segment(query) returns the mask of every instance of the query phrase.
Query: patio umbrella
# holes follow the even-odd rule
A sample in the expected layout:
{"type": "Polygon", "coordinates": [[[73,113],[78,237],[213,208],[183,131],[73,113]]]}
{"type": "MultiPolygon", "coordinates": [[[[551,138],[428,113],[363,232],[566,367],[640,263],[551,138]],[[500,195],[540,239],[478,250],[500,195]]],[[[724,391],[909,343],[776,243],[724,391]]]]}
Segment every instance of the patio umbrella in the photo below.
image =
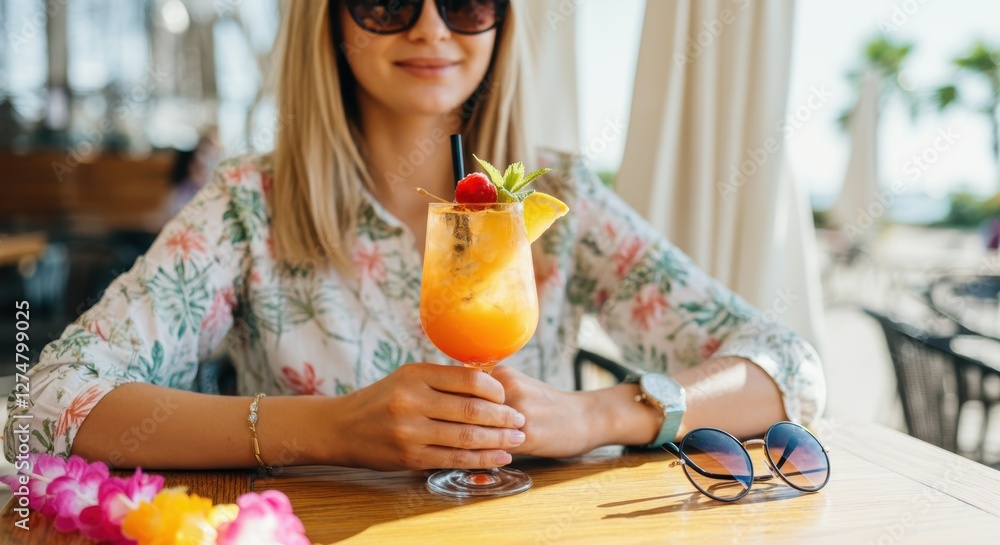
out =
{"type": "Polygon", "coordinates": [[[878,76],[871,71],[864,73],[858,104],[852,112],[847,126],[851,144],[850,156],[840,197],[830,212],[831,220],[841,231],[850,245],[859,246],[866,242],[873,226],[881,222],[890,202],[879,193],[877,162],[877,131],[880,88],[878,76]]]}

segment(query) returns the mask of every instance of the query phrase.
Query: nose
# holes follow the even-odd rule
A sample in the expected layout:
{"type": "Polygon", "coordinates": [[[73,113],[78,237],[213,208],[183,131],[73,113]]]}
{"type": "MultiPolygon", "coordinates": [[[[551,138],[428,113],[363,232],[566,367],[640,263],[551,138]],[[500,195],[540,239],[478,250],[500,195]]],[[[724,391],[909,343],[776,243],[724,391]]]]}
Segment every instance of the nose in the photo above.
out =
{"type": "Polygon", "coordinates": [[[424,0],[422,11],[417,22],[407,33],[409,39],[418,42],[435,43],[447,39],[451,33],[438,11],[436,0],[424,0]]]}

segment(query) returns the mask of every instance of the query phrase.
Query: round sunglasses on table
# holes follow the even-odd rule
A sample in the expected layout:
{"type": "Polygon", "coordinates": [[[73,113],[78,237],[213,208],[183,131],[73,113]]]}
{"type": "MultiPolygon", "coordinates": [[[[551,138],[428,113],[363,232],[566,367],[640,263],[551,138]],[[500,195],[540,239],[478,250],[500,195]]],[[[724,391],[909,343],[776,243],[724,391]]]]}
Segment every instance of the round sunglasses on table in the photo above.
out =
{"type": "MultiPolygon", "coordinates": [[[[343,0],[353,20],[362,28],[369,32],[379,34],[391,34],[403,32],[413,27],[419,19],[422,12],[425,0],[343,0]]],[[[478,34],[498,27],[506,14],[509,0],[432,0],[445,24],[451,31],[461,34],[478,34]]],[[[333,16],[332,8],[336,3],[331,1],[331,17],[333,16]]]]}
{"type": "Polygon", "coordinates": [[[770,427],[763,438],[741,442],[731,435],[721,430],[713,428],[699,428],[688,432],[679,443],[666,443],[661,447],[680,459],[670,465],[683,465],[685,474],[692,485],[707,496],[720,501],[735,501],[746,495],[755,481],[763,481],[778,477],[791,487],[804,492],[815,492],[821,489],[828,483],[830,476],[830,466],[828,452],[813,434],[800,425],[790,422],[779,422],[770,427]],[[763,444],[769,475],[755,476],[753,466],[747,447],[763,444]]]}

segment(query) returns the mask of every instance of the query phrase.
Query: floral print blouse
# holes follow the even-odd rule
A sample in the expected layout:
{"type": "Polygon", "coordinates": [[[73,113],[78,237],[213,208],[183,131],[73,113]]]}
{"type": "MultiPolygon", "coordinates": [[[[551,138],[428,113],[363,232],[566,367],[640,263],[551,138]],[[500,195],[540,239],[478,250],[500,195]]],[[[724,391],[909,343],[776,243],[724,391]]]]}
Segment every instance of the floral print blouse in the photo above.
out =
{"type": "MultiPolygon", "coordinates": [[[[211,184],[166,225],[147,254],[109,286],[102,299],[45,348],[30,373],[30,402],[25,408],[11,395],[8,401],[10,415],[33,414],[32,420],[8,421],[4,440],[7,459],[15,455],[14,423],[31,422],[30,449],[68,457],[79,426],[102,397],[117,386],[135,381],[193,390],[199,363],[222,346],[233,358],[240,395],[339,395],[370,385],[409,361],[450,362],[423,334],[418,316],[422,263],[411,232],[366,192],[351,252],[356,272],[348,276],[322,268],[289,266],[272,258],[269,194],[273,179],[270,158],[256,155],[227,161],[219,167],[211,184]]],[[[572,365],[583,315],[593,313],[620,347],[627,365],[672,373],[711,358],[736,355],[758,364],[779,386],[788,418],[809,423],[821,413],[825,400],[824,374],[815,350],[790,330],[769,320],[692,264],[689,258],[658,234],[581,163],[570,156],[551,154],[541,161],[556,169],[536,184],[566,201],[571,211],[533,245],[540,313],[538,329],[526,347],[503,363],[563,389],[573,389],[572,365]]]]}

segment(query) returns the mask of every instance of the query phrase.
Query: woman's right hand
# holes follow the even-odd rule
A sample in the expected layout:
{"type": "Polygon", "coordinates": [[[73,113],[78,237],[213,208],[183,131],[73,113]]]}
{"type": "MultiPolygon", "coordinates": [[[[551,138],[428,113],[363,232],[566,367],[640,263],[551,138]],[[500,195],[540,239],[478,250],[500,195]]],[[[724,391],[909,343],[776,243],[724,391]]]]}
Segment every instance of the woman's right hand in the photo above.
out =
{"type": "Polygon", "coordinates": [[[437,468],[485,469],[503,466],[511,462],[511,456],[506,450],[520,445],[526,437],[518,428],[524,425],[524,416],[504,404],[504,390],[500,383],[489,375],[474,369],[425,363],[412,363],[401,366],[394,372],[370,386],[338,398],[337,425],[333,431],[337,464],[381,470],[416,470],[437,468]]]}

